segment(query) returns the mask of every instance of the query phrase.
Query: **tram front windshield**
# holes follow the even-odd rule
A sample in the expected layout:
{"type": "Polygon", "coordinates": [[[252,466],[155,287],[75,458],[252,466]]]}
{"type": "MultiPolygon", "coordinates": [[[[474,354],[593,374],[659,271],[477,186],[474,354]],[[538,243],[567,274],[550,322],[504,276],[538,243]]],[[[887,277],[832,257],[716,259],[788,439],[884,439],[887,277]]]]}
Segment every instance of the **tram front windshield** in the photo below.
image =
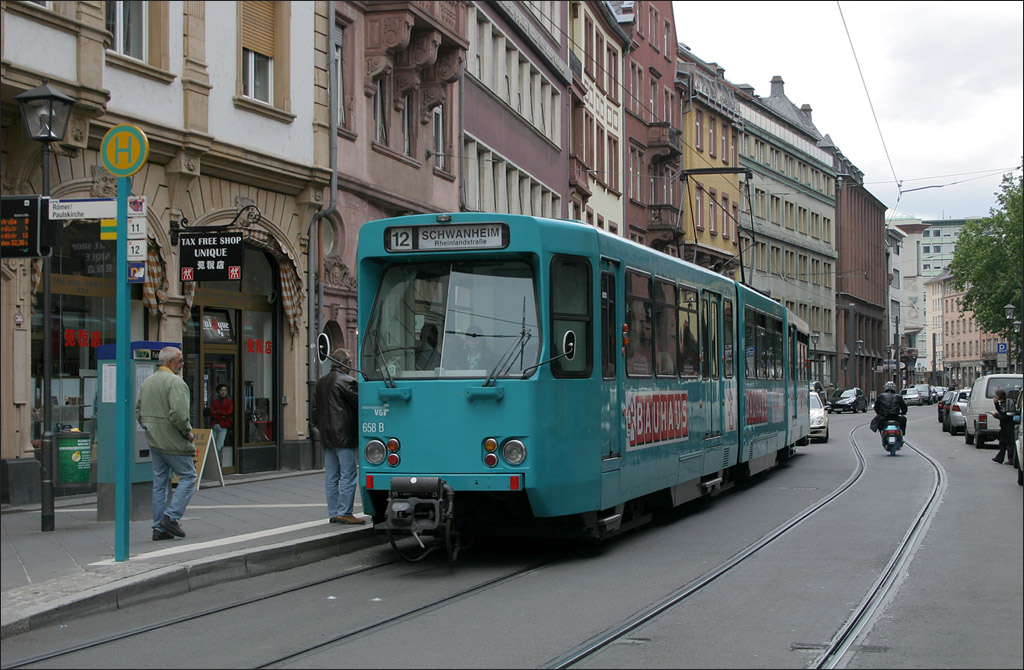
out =
{"type": "Polygon", "coordinates": [[[538,362],[539,335],[534,272],[529,264],[518,261],[481,261],[407,264],[390,266],[383,276],[362,345],[361,369],[368,378],[401,380],[455,378],[517,378],[538,362]]]}

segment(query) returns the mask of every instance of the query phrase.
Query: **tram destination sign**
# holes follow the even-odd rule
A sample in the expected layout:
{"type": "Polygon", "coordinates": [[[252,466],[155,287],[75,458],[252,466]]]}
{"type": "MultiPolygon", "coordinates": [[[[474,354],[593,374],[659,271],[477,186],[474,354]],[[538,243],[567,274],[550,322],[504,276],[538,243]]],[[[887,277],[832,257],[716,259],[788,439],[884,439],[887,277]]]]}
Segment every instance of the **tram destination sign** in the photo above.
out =
{"type": "Polygon", "coordinates": [[[0,224],[0,258],[34,258],[42,256],[40,245],[40,229],[45,210],[41,204],[41,197],[37,195],[28,196],[2,196],[2,224],[0,224]]]}
{"type": "Polygon", "coordinates": [[[181,233],[179,237],[181,281],[230,281],[241,280],[244,254],[244,244],[242,235],[237,232],[224,232],[208,231],[206,232],[181,233]]]}
{"type": "Polygon", "coordinates": [[[483,250],[503,249],[509,245],[509,228],[505,223],[484,223],[417,226],[403,226],[389,227],[385,229],[385,250],[392,253],[483,250]]]}

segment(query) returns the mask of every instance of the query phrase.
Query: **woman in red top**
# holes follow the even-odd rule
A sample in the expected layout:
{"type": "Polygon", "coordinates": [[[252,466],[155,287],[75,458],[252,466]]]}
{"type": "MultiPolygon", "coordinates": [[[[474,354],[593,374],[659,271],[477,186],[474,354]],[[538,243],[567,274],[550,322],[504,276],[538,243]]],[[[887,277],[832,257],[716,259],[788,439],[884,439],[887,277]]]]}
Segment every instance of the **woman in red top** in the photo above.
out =
{"type": "Polygon", "coordinates": [[[233,400],[228,397],[228,388],[226,384],[219,384],[216,388],[216,397],[212,400],[210,408],[210,418],[212,431],[218,454],[222,451],[228,429],[232,426],[233,414],[233,400]]]}

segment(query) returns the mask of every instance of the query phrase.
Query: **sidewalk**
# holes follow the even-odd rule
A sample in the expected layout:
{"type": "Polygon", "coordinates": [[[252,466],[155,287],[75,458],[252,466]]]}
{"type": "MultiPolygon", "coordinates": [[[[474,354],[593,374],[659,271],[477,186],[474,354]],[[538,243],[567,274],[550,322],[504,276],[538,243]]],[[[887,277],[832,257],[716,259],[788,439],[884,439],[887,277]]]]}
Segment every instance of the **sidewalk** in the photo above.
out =
{"type": "MultiPolygon", "coordinates": [[[[317,471],[261,473],[254,475],[225,475],[225,487],[204,482],[193,496],[181,524],[188,537],[153,542],[150,520],[129,523],[129,560],[115,562],[115,521],[97,522],[96,494],[57,499],[55,503],[55,531],[41,532],[40,505],[2,508],[2,561],[0,565],[0,639],[57,622],[68,617],[117,608],[151,599],[322,560],[378,542],[369,521],[363,527],[328,523],[322,469],[317,471]]],[[[362,516],[360,496],[357,490],[354,514],[362,516]]]]}

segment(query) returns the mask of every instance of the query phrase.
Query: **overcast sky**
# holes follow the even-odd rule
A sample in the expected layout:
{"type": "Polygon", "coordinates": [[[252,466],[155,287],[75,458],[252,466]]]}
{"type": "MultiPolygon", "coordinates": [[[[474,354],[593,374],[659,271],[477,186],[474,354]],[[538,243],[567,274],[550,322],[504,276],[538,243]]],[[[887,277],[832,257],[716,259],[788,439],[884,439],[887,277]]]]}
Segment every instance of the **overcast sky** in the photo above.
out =
{"type": "Polygon", "coordinates": [[[677,36],[697,57],[725,68],[725,79],[735,84],[751,84],[757,95],[768,97],[772,76],[782,76],[787,97],[798,107],[806,103],[813,108],[813,121],[863,173],[867,189],[888,206],[924,220],[989,215],[1004,172],[1019,169],[1024,151],[1024,2],[833,2],[816,0],[809,2],[673,2],[677,36]],[[907,190],[929,186],[942,186],[911,192],[907,190]],[[902,197],[895,181],[902,181],[902,197]]]}

